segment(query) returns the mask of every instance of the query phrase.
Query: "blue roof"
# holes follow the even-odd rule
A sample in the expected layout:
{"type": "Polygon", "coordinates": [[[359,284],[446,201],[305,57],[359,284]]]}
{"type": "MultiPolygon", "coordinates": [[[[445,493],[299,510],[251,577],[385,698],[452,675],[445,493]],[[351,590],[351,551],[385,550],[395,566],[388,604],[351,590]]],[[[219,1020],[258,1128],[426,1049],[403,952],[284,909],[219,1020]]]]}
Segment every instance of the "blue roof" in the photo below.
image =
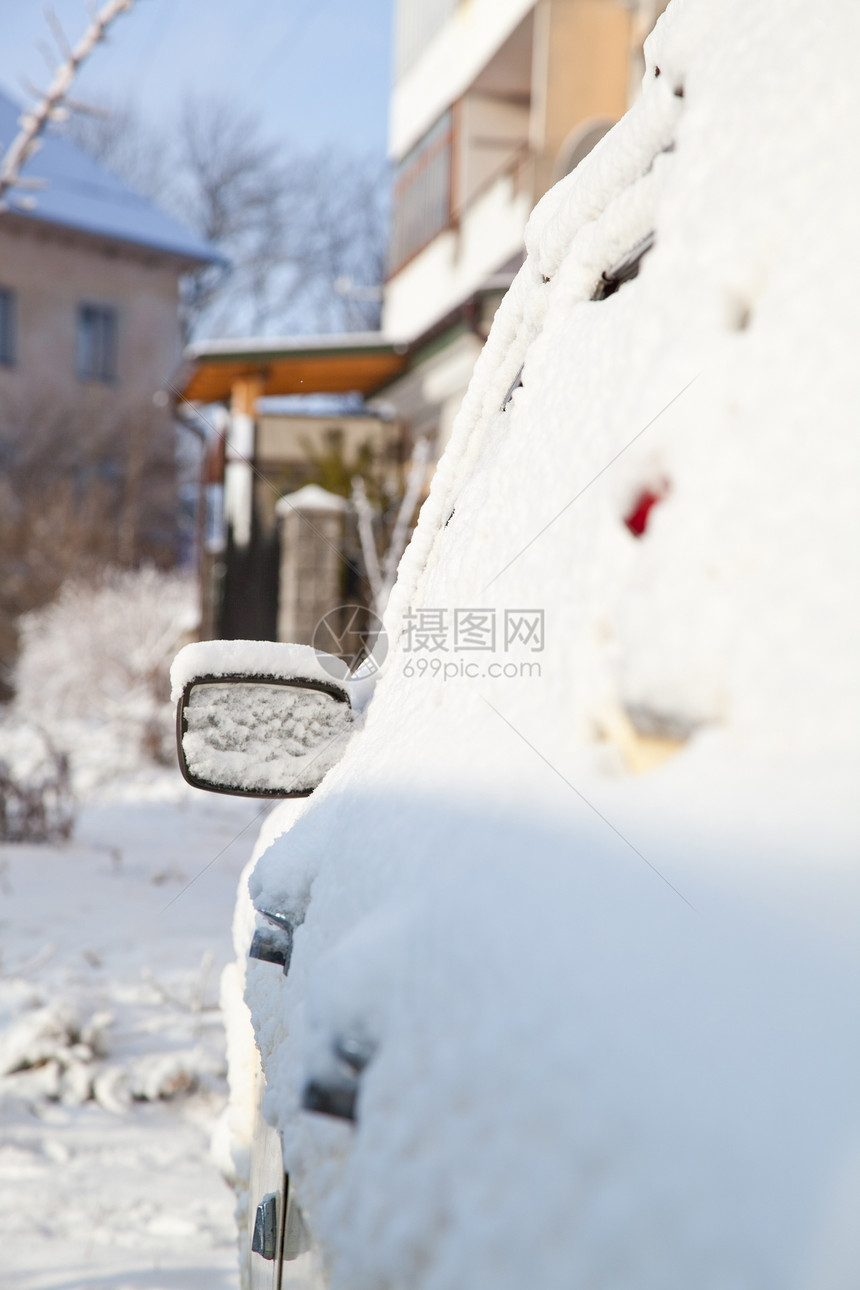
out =
{"type": "MultiPolygon", "coordinates": [[[[224,259],[215,248],[129,187],[78,146],[64,139],[43,134],[41,147],[24,167],[23,176],[46,181],[46,187],[35,189],[12,189],[6,196],[8,209],[21,216],[167,252],[190,260],[212,262],[224,259]],[[36,199],[32,210],[21,207],[23,197],[36,199]]],[[[19,131],[20,107],[0,90],[0,157],[19,131]]]]}

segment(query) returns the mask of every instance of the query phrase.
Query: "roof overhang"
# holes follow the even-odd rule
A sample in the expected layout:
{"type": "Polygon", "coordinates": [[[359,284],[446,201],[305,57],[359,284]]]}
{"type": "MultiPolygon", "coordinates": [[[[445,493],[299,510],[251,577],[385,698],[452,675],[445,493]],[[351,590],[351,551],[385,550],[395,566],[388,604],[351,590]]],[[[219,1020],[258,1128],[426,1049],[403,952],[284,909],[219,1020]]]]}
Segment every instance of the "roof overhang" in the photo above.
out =
{"type": "Polygon", "coordinates": [[[368,398],[397,378],[407,366],[407,346],[382,338],[379,333],[353,333],[344,335],[214,341],[193,345],[186,350],[184,365],[176,385],[183,400],[202,404],[228,401],[237,382],[250,379],[259,380],[259,393],[262,397],[304,394],[357,392],[368,398]]]}
{"type": "Polygon", "coordinates": [[[229,267],[229,260],[214,249],[208,254],[194,254],[166,243],[152,242],[118,236],[112,233],[76,225],[74,222],[57,220],[35,211],[21,211],[11,206],[2,211],[2,227],[12,233],[100,251],[113,256],[120,255],[139,262],[172,264],[178,273],[196,271],[208,266],[229,267]]]}

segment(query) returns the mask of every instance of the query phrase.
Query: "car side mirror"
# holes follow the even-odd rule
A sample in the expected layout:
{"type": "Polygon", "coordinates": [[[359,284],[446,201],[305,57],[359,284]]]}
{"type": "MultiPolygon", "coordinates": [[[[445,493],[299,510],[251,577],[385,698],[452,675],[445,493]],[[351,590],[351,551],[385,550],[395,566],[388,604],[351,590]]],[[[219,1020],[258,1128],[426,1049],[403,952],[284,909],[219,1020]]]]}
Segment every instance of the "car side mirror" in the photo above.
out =
{"type": "MultiPolygon", "coordinates": [[[[326,673],[325,662],[312,648],[263,642],[230,642],[204,642],[186,647],[176,658],[171,674],[177,700],[177,746],[180,769],[187,782],[205,790],[238,795],[285,798],[306,796],[313,792],[329,769],[341,758],[357,722],[347,685],[326,673]]],[[[333,659],[333,671],[341,663],[333,659]]]]}

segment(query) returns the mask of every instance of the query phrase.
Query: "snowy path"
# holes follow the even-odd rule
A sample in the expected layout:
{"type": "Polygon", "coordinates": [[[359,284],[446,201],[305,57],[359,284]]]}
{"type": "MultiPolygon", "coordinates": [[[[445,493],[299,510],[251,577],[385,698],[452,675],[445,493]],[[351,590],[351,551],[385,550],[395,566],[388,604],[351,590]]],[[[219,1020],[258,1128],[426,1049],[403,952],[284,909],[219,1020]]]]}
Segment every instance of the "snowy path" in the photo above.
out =
{"type": "Polygon", "coordinates": [[[231,956],[230,930],[237,880],[252,848],[262,804],[199,794],[181,787],[168,799],[89,805],[81,812],[74,840],[65,846],[2,846],[0,854],[0,1288],[10,1290],[231,1290],[237,1285],[232,1195],[212,1159],[209,1137],[225,1101],[224,1043],[218,1007],[219,972],[231,956]]]}

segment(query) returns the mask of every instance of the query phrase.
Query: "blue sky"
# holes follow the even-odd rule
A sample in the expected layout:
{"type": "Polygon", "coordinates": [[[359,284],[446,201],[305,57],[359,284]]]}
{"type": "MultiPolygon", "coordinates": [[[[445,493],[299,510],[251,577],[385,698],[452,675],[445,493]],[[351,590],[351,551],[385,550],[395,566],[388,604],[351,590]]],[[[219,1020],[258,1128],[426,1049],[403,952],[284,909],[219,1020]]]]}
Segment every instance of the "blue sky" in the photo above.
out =
{"type": "MultiPolygon", "coordinates": [[[[144,115],[159,123],[166,121],[186,92],[223,92],[259,114],[273,135],[312,146],[338,142],[354,150],[385,152],[391,68],[391,25],[394,0],[136,0],[133,10],[116,21],[109,44],[98,48],[82,71],[74,91],[80,98],[132,99],[144,115]]],[[[0,0],[0,84],[17,99],[23,99],[22,76],[42,88],[50,76],[35,42],[51,40],[41,0],[0,0]]],[[[84,0],[53,0],[53,7],[70,39],[76,41],[89,20],[84,0]]]]}

